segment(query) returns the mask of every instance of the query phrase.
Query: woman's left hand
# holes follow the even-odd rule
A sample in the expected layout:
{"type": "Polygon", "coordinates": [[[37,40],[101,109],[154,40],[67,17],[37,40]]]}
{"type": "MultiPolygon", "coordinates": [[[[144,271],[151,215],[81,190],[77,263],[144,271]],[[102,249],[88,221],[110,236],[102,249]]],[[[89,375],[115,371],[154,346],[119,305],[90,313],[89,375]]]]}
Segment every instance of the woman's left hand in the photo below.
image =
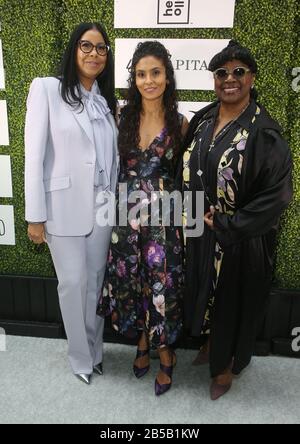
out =
{"type": "Polygon", "coordinates": [[[213,230],[214,228],[213,219],[215,211],[215,209],[212,205],[210,208],[210,211],[204,215],[204,220],[206,224],[207,224],[209,228],[213,230]]]}

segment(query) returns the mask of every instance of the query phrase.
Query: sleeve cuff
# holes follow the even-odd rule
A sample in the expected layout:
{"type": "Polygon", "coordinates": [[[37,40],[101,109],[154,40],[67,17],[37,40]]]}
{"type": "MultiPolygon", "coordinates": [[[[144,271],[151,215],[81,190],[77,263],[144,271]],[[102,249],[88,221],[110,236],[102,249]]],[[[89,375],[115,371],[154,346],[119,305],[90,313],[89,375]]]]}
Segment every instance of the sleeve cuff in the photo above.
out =
{"type": "Polygon", "coordinates": [[[226,230],[227,220],[228,216],[219,212],[215,212],[214,214],[213,221],[215,231],[222,231],[226,230]]]}
{"type": "Polygon", "coordinates": [[[33,222],[27,221],[28,225],[29,224],[35,225],[42,224],[46,223],[46,221],[40,222],[33,222]]]}

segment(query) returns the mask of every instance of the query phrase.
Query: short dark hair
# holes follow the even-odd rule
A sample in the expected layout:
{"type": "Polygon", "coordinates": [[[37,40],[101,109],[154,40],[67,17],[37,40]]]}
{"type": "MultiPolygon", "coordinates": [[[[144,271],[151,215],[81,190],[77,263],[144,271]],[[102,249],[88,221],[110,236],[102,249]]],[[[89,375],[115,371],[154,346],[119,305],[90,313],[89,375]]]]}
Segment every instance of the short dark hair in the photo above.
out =
{"type": "Polygon", "coordinates": [[[239,60],[249,67],[252,73],[256,74],[258,69],[256,61],[248,48],[244,47],[234,40],[231,40],[228,45],[220,52],[213,57],[209,65],[208,70],[213,72],[217,69],[223,66],[226,62],[234,60],[239,60]]]}
{"type": "MultiPolygon", "coordinates": [[[[64,101],[71,106],[76,106],[83,105],[82,102],[80,93],[78,94],[79,79],[77,69],[76,60],[77,48],[78,42],[84,33],[93,29],[98,30],[102,35],[106,45],[110,46],[109,38],[103,26],[97,22],[92,22],[90,23],[81,23],[75,28],[71,35],[60,66],[58,76],[61,82],[61,94],[64,101]]],[[[98,76],[97,81],[102,94],[106,100],[110,109],[114,116],[116,115],[116,104],[114,78],[114,62],[111,50],[107,53],[107,62],[104,71],[98,76]]]]}
{"type": "MultiPolygon", "coordinates": [[[[210,62],[208,68],[209,71],[213,72],[224,65],[227,61],[238,60],[247,65],[250,70],[253,74],[257,74],[258,68],[257,63],[253,56],[248,48],[244,47],[238,42],[234,40],[231,40],[228,45],[220,52],[215,55],[210,62]]],[[[257,99],[258,95],[256,88],[252,88],[250,94],[253,99],[257,99]]]]}

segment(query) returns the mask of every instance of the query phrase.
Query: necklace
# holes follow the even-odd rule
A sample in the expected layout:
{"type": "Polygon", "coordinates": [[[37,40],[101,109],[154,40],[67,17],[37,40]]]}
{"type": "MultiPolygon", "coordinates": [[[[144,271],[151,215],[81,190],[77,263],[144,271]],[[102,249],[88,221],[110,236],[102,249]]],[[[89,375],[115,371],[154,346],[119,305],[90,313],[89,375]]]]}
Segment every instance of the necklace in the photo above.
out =
{"type": "Polygon", "coordinates": [[[250,103],[249,101],[248,103],[241,111],[236,117],[227,124],[225,126],[219,133],[218,132],[214,138],[213,138],[209,148],[209,152],[210,151],[214,148],[217,141],[218,140],[221,138],[238,119],[244,112],[248,107],[250,103]]]}
{"type": "MultiPolygon", "coordinates": [[[[202,178],[202,176],[204,172],[201,168],[201,163],[200,159],[201,155],[202,142],[206,135],[208,130],[209,124],[207,124],[204,130],[204,135],[200,138],[198,148],[198,168],[197,175],[199,176],[202,188],[206,199],[209,204],[210,205],[215,207],[215,205],[211,200],[206,189],[206,187],[202,178]]],[[[248,107],[250,103],[250,101],[236,117],[225,126],[213,139],[211,143],[209,148],[209,152],[214,148],[216,141],[220,139],[229,129],[237,120],[244,112],[248,107]]]]}

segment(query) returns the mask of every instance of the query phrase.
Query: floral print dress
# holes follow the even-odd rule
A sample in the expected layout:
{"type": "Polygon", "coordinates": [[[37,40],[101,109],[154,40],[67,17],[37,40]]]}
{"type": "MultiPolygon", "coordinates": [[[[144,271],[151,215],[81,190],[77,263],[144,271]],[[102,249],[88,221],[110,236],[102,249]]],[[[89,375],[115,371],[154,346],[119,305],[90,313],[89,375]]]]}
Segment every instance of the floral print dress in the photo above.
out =
{"type": "Polygon", "coordinates": [[[119,223],[113,230],[112,239],[105,279],[98,307],[98,314],[103,316],[111,314],[113,328],[120,333],[130,338],[137,338],[139,331],[146,331],[152,349],[174,343],[180,334],[182,323],[183,256],[182,237],[181,230],[174,225],[174,205],[169,206],[170,226],[164,226],[162,215],[159,210],[155,216],[158,223],[152,224],[154,201],[166,191],[173,192],[175,175],[173,141],[164,128],[145,151],[134,146],[122,163],[118,197],[118,205],[123,204],[133,192],[139,192],[140,197],[137,203],[127,203],[129,216],[133,210],[138,216],[127,217],[129,221],[124,227],[119,223]],[[120,185],[127,185],[126,195],[121,196],[120,185]]]}

